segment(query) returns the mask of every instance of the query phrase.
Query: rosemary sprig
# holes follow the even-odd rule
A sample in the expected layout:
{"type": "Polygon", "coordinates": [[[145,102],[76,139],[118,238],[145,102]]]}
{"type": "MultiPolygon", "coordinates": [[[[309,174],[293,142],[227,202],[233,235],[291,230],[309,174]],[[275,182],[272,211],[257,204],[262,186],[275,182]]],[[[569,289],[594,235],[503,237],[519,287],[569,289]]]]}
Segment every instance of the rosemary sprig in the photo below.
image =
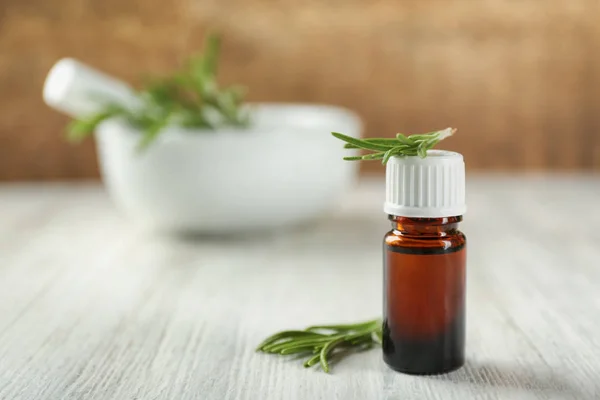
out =
{"type": "Polygon", "coordinates": [[[423,134],[406,136],[400,133],[397,134],[395,138],[380,138],[358,139],[335,132],[331,132],[333,136],[345,142],[344,148],[369,150],[371,153],[360,156],[354,156],[344,157],[344,160],[382,160],[382,164],[386,164],[392,156],[418,156],[425,159],[428,150],[432,149],[438,142],[454,134],[457,130],[453,128],[446,128],[446,129],[423,134]]]}
{"type": "Polygon", "coordinates": [[[100,123],[109,118],[121,117],[141,131],[142,135],[139,142],[139,147],[144,148],[154,141],[165,127],[172,124],[188,128],[213,129],[223,125],[240,126],[247,126],[249,122],[248,115],[244,112],[242,105],[245,92],[243,88],[235,86],[220,88],[217,83],[216,75],[220,48],[220,38],[215,35],[209,35],[206,40],[203,53],[191,57],[182,69],[162,78],[149,79],[142,88],[135,93],[140,105],[134,108],[119,104],[108,103],[96,114],[72,121],[67,128],[67,137],[70,141],[78,142],[88,137],[100,123]]]}
{"type": "Polygon", "coordinates": [[[283,331],[266,338],[258,347],[256,351],[281,355],[295,355],[308,357],[303,365],[306,369],[320,363],[321,369],[329,374],[332,357],[344,356],[352,352],[366,350],[381,343],[382,333],[382,322],[379,318],[361,323],[342,325],[328,325],[312,326],[302,330],[283,331]]]}

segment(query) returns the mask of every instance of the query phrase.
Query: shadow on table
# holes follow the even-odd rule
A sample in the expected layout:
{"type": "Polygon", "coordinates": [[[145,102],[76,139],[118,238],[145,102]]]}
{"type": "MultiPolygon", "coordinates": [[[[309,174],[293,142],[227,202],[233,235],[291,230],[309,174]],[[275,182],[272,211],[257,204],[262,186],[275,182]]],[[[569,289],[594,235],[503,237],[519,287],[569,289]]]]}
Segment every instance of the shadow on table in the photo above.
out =
{"type": "Polygon", "coordinates": [[[390,227],[383,217],[381,220],[359,216],[346,217],[340,216],[324,216],[320,218],[270,229],[244,230],[222,233],[182,232],[172,233],[161,233],[164,240],[177,241],[193,245],[202,243],[238,245],[243,244],[261,244],[285,241],[308,243],[322,243],[325,238],[329,245],[355,243],[369,237],[376,237],[378,245],[380,239],[390,227]]]}
{"type": "Polygon", "coordinates": [[[545,372],[533,366],[497,364],[489,362],[467,362],[464,368],[446,375],[432,376],[428,378],[435,380],[450,381],[454,383],[475,385],[484,388],[502,388],[515,389],[547,396],[552,398],[577,399],[583,400],[587,398],[580,390],[562,376],[546,368],[545,372]]]}

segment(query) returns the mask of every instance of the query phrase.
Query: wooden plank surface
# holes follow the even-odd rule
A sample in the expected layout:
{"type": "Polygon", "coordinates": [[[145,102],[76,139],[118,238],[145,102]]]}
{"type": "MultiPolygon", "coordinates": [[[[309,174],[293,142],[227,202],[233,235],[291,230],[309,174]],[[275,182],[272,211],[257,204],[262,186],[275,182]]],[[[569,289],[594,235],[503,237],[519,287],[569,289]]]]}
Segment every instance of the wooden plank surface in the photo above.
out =
{"type": "Polygon", "coordinates": [[[379,350],[355,355],[334,367],[332,375],[302,368],[299,362],[254,353],[253,347],[265,336],[277,330],[315,324],[369,319],[381,313],[381,237],[389,227],[380,207],[383,200],[382,181],[366,181],[333,215],[307,227],[243,238],[176,238],[137,230],[114,209],[102,188],[94,184],[0,185],[0,399],[216,399],[390,399],[600,399],[600,295],[597,287],[600,280],[600,177],[573,176],[519,177],[477,176],[468,181],[469,210],[463,228],[469,239],[467,366],[457,372],[437,377],[412,377],[389,371],[382,362],[379,350]]]}
{"type": "MultiPolygon", "coordinates": [[[[160,75],[177,68],[190,53],[198,50],[209,28],[223,33],[223,55],[220,64],[222,82],[246,85],[251,101],[311,102],[337,104],[354,110],[365,119],[366,136],[393,136],[396,132],[420,133],[455,125],[461,133],[444,144],[451,150],[461,151],[469,161],[469,169],[552,169],[600,170],[600,51],[599,0],[451,0],[356,0],[336,1],[306,0],[301,3],[287,0],[52,0],[0,0],[0,92],[5,97],[0,112],[0,180],[50,180],[98,176],[92,141],[73,148],[62,137],[67,118],[42,104],[42,83],[51,66],[61,57],[72,56],[136,85],[144,75],[160,75]]],[[[382,172],[373,162],[363,168],[382,172]]]]}

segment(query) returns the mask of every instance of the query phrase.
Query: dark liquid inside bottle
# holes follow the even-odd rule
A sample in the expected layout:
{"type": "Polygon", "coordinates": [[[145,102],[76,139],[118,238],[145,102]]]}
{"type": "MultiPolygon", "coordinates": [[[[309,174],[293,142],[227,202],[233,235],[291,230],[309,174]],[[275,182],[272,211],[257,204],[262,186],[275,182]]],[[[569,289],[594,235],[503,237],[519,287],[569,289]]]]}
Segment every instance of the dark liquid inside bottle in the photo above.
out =
{"type": "Polygon", "coordinates": [[[383,348],[384,360],[392,369],[409,374],[439,374],[459,368],[464,364],[465,330],[465,271],[466,259],[465,236],[455,228],[461,217],[433,219],[392,217],[397,223],[397,228],[386,235],[384,247],[385,258],[384,265],[384,309],[383,348]]]}

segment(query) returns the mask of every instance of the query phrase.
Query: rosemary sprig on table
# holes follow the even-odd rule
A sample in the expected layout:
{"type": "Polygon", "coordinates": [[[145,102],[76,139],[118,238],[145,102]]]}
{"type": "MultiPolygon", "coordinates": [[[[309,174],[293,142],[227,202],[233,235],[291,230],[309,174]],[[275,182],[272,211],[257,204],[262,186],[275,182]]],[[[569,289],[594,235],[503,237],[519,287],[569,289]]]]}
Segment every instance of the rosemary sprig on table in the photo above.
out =
{"type": "Polygon", "coordinates": [[[332,357],[346,355],[351,352],[366,350],[382,342],[382,322],[379,318],[361,323],[341,325],[332,325],[312,326],[302,330],[282,331],[267,338],[258,346],[257,351],[280,355],[295,355],[308,357],[304,363],[305,369],[319,364],[323,371],[329,373],[332,357]]]}
{"type": "Polygon", "coordinates": [[[417,134],[408,136],[398,133],[395,138],[379,138],[359,139],[344,135],[333,131],[331,135],[347,143],[343,146],[348,149],[360,149],[372,151],[365,155],[344,157],[344,160],[382,160],[382,164],[386,164],[392,156],[418,156],[425,159],[428,150],[432,149],[438,142],[454,134],[457,129],[449,128],[424,134],[417,134]]]}
{"type": "Polygon", "coordinates": [[[206,40],[203,53],[191,57],[182,69],[162,78],[150,79],[136,95],[140,105],[134,107],[111,103],[105,104],[103,109],[97,113],[74,121],[67,127],[67,137],[70,141],[78,142],[88,137],[103,120],[118,117],[123,118],[142,132],[139,144],[141,148],[145,148],[158,136],[167,125],[175,125],[187,128],[214,129],[224,125],[245,127],[249,122],[248,115],[242,110],[242,103],[245,92],[243,88],[235,86],[220,88],[216,79],[221,40],[215,35],[209,35],[206,40]]]}

